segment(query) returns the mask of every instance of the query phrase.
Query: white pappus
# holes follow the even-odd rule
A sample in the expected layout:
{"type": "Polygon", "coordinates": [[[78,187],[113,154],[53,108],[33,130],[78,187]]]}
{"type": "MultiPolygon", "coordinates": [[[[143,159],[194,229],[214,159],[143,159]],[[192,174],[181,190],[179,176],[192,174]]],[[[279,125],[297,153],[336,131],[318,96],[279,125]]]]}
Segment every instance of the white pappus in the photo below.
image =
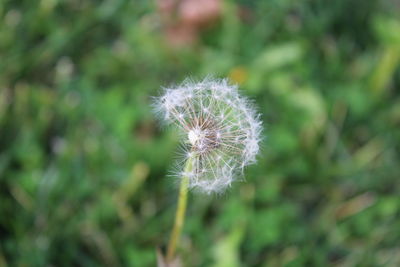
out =
{"type": "Polygon", "coordinates": [[[197,83],[187,79],[181,84],[172,88],[164,88],[162,95],[156,98],[153,104],[156,112],[165,123],[175,125],[182,134],[182,144],[184,148],[184,161],[190,164],[190,168],[182,169],[176,174],[180,177],[185,176],[189,177],[189,187],[207,193],[220,192],[227,188],[238,177],[242,175],[244,167],[255,162],[259,149],[259,144],[262,127],[259,117],[250,101],[238,93],[237,86],[229,84],[226,79],[212,79],[208,78],[197,83]]]}

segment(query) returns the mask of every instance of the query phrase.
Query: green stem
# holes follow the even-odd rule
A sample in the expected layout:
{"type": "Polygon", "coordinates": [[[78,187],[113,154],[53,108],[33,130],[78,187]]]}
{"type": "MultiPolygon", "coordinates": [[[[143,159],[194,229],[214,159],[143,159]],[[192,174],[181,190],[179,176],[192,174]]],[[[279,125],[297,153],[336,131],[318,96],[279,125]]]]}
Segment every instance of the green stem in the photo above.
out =
{"type": "MultiPolygon", "coordinates": [[[[167,254],[167,262],[173,261],[175,254],[176,249],[180,236],[183,227],[186,209],[187,203],[188,188],[189,182],[189,177],[185,175],[181,178],[180,189],[179,193],[178,204],[175,217],[175,221],[174,225],[168,245],[167,254]]],[[[192,168],[192,162],[190,158],[186,163],[184,174],[185,173],[191,172],[192,168]]]]}

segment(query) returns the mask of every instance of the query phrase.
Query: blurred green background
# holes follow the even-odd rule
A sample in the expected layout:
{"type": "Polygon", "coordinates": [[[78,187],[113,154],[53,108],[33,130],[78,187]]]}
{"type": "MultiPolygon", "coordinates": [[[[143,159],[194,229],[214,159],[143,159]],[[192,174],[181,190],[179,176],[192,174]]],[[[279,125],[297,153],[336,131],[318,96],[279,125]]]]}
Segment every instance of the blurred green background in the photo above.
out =
{"type": "Polygon", "coordinates": [[[280,0],[256,1],[182,0],[134,1],[44,0],[40,1],[0,0],[0,266],[156,266],[155,249],[167,243],[175,212],[177,192],[176,181],[168,176],[169,167],[174,162],[178,141],[171,130],[160,130],[150,108],[151,97],[159,94],[160,87],[178,83],[188,76],[200,80],[210,73],[216,77],[226,77],[239,84],[243,93],[256,101],[265,126],[263,146],[258,163],[246,169],[246,182],[237,182],[223,195],[207,196],[195,193],[190,194],[188,212],[179,252],[185,266],[400,266],[400,2],[395,0],[372,0],[300,1],[280,0]]]}

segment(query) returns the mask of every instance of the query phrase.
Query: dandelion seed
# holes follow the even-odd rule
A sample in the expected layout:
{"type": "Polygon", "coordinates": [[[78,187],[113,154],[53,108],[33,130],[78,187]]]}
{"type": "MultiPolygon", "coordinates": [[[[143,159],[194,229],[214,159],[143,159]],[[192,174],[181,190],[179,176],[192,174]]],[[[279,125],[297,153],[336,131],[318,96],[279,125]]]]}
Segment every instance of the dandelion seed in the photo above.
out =
{"type": "Polygon", "coordinates": [[[228,84],[226,79],[218,80],[206,79],[197,83],[187,80],[175,88],[165,88],[162,96],[156,99],[154,105],[156,112],[163,116],[166,123],[175,125],[184,135],[182,142],[185,150],[185,154],[191,165],[190,175],[181,171],[178,173],[190,176],[189,187],[208,193],[221,191],[230,186],[234,179],[242,173],[244,167],[255,162],[259,149],[259,143],[262,126],[258,116],[249,100],[239,94],[236,86],[228,84]]]}

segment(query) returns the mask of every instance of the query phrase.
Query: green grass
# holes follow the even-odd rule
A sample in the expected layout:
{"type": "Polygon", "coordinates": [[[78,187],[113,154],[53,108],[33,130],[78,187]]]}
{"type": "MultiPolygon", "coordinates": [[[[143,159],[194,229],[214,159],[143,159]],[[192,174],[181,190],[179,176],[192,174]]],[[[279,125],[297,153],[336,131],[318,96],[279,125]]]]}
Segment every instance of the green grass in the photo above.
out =
{"type": "Polygon", "coordinates": [[[242,92],[254,100],[259,107],[265,127],[262,153],[257,164],[246,169],[246,182],[237,182],[222,196],[206,196],[194,193],[189,195],[188,212],[179,252],[186,266],[400,266],[400,68],[400,5],[395,1],[384,0],[292,1],[224,1],[222,14],[219,20],[202,32],[197,43],[176,49],[169,46],[165,40],[155,1],[26,1],[2,0],[0,4],[0,266],[154,266],[156,261],[155,248],[166,246],[172,225],[178,191],[175,180],[166,175],[176,156],[177,141],[173,132],[159,129],[150,108],[151,96],[158,95],[160,87],[178,83],[188,76],[199,79],[209,74],[239,81],[242,92]]]}

